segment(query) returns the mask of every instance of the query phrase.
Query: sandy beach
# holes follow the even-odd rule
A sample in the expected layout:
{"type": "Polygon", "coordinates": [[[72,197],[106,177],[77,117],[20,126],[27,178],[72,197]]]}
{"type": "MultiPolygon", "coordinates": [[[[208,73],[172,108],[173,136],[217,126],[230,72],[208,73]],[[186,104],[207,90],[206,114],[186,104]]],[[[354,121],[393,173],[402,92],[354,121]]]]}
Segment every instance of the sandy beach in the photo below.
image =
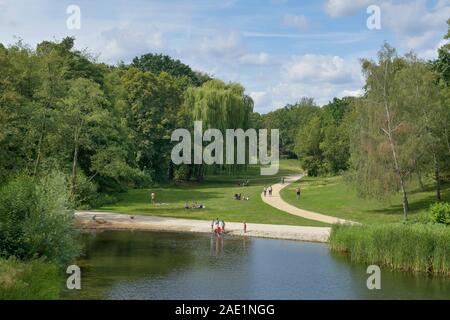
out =
{"type": "MultiPolygon", "coordinates": [[[[97,229],[122,230],[120,229],[143,230],[200,233],[211,233],[211,221],[173,218],[167,217],[148,216],[140,215],[133,215],[117,213],[86,211],[77,211],[75,214],[77,225],[84,228],[97,229]],[[95,214],[95,221],[93,218],[95,214]]],[[[243,223],[230,222],[226,222],[226,234],[231,235],[267,238],[293,240],[316,242],[327,242],[330,232],[330,227],[315,227],[297,226],[247,223],[247,232],[243,233],[243,223]]]]}

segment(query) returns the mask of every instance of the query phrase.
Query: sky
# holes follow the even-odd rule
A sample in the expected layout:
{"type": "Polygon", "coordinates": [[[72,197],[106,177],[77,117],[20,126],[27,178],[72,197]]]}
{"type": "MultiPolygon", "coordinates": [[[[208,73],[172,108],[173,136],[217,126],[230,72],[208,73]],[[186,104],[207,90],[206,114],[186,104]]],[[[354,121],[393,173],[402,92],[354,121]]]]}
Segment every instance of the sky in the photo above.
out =
{"type": "Polygon", "coordinates": [[[189,65],[195,70],[202,71],[228,82],[240,82],[255,102],[255,111],[265,113],[295,102],[304,97],[312,97],[319,105],[323,105],[333,98],[361,94],[364,80],[361,73],[360,58],[376,58],[376,54],[385,41],[396,48],[401,55],[412,50],[425,60],[436,57],[437,48],[444,44],[443,36],[447,29],[446,20],[450,18],[450,0],[219,0],[164,0],[159,1],[129,0],[125,1],[39,0],[0,0],[0,43],[11,45],[19,39],[32,46],[44,40],[59,40],[66,36],[75,36],[77,49],[86,49],[101,62],[115,64],[120,61],[129,62],[136,56],[151,52],[167,54],[189,65]],[[80,29],[69,29],[66,21],[73,18],[73,11],[66,12],[70,5],[76,5],[80,10],[80,29]],[[380,10],[379,28],[369,28],[366,20],[373,21],[373,11],[367,9],[374,5],[380,10]]]}

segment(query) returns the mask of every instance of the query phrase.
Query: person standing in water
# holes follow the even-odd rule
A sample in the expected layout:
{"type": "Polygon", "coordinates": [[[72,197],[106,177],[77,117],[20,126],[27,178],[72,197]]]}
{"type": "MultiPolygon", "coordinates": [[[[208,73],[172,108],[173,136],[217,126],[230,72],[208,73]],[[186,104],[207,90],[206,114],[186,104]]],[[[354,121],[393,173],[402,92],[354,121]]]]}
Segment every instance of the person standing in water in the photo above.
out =
{"type": "Polygon", "coordinates": [[[244,231],[245,234],[247,230],[247,225],[245,220],[243,223],[244,231]]]}
{"type": "Polygon", "coordinates": [[[224,220],[221,221],[222,225],[222,233],[225,233],[225,224],[224,220]]]}

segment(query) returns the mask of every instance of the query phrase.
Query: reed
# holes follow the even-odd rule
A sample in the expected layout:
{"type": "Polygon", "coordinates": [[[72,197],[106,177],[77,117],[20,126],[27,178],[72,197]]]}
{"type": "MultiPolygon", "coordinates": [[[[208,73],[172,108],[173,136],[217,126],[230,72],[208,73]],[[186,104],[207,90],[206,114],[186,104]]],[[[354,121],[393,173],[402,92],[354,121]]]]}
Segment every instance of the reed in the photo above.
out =
{"type": "Polygon", "coordinates": [[[363,225],[361,226],[355,225],[333,225],[330,237],[330,246],[332,250],[349,254],[352,261],[378,265],[387,267],[398,270],[418,272],[423,272],[450,276],[450,228],[443,226],[427,224],[398,224],[363,225]]]}

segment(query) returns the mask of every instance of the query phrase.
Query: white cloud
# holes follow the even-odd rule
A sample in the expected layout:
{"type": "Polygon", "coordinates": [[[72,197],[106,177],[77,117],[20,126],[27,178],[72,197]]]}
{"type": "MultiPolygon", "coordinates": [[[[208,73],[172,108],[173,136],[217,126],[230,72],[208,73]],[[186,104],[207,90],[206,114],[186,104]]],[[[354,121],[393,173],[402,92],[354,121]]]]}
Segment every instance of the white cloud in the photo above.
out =
{"type": "Polygon", "coordinates": [[[421,50],[425,48],[431,48],[436,42],[436,38],[442,37],[443,33],[446,29],[446,22],[450,15],[450,0],[441,0],[431,9],[427,9],[426,1],[422,0],[415,0],[413,1],[396,3],[385,1],[381,4],[382,12],[382,27],[386,27],[390,29],[395,33],[403,47],[407,49],[421,50]]]}
{"type": "Polygon", "coordinates": [[[300,30],[305,30],[309,27],[309,22],[307,18],[303,15],[294,15],[288,14],[283,17],[283,24],[287,26],[296,28],[300,30]]]}
{"type": "Polygon", "coordinates": [[[243,55],[238,59],[240,63],[246,64],[249,65],[266,65],[270,63],[270,55],[264,52],[260,52],[262,53],[254,54],[245,54],[243,55]]]}
{"type": "Polygon", "coordinates": [[[358,10],[362,8],[378,2],[377,0],[327,0],[325,4],[325,10],[328,15],[332,17],[339,17],[355,13],[358,10]]]}
{"type": "Polygon", "coordinates": [[[299,56],[294,56],[282,66],[281,73],[282,77],[288,81],[299,82],[307,81],[314,83],[318,82],[323,83],[350,83],[360,78],[359,65],[356,61],[348,61],[338,56],[319,55],[311,54],[306,54],[299,56]]]}
{"type": "Polygon", "coordinates": [[[195,51],[202,56],[209,57],[214,57],[215,59],[228,58],[238,58],[244,54],[244,47],[241,40],[240,34],[236,32],[230,32],[230,33],[221,35],[213,36],[206,36],[202,37],[200,41],[194,44],[195,51]]]}
{"type": "Polygon", "coordinates": [[[150,52],[161,51],[166,45],[163,35],[157,27],[152,26],[143,31],[139,31],[134,28],[113,28],[103,31],[100,36],[102,41],[98,44],[101,48],[102,55],[101,56],[102,60],[113,63],[119,60],[128,60],[137,55],[150,52]]]}
{"type": "Polygon", "coordinates": [[[281,66],[280,71],[279,82],[262,90],[255,91],[250,94],[255,102],[255,109],[259,112],[266,112],[283,106],[289,103],[295,103],[302,97],[313,97],[319,105],[323,105],[329,102],[333,97],[356,96],[360,96],[363,92],[363,81],[358,60],[336,56],[309,54],[304,55],[294,56],[281,66]]]}

